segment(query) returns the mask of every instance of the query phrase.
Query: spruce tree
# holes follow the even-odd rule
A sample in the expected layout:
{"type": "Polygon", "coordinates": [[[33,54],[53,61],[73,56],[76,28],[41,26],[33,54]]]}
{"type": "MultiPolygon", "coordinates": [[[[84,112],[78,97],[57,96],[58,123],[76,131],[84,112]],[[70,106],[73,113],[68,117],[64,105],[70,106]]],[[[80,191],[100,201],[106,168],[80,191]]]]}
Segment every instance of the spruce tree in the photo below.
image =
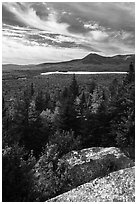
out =
{"type": "Polygon", "coordinates": [[[41,91],[39,91],[36,97],[35,102],[36,110],[41,112],[44,108],[44,103],[43,92],[41,91]]]}
{"type": "Polygon", "coordinates": [[[57,121],[57,125],[59,129],[67,131],[71,130],[76,131],[78,125],[77,122],[77,113],[75,109],[75,106],[72,100],[72,99],[69,98],[67,99],[63,102],[61,104],[59,108],[59,112],[57,121]]]}
{"type": "Polygon", "coordinates": [[[72,80],[72,81],[69,87],[69,90],[72,97],[74,99],[78,96],[79,92],[79,87],[74,73],[72,80]]]}
{"type": "Polygon", "coordinates": [[[34,90],[33,83],[31,83],[31,91],[30,89],[31,98],[34,94],[34,90]]]}
{"type": "Polygon", "coordinates": [[[97,85],[94,80],[89,84],[89,93],[93,94],[93,92],[97,85]]]}
{"type": "Polygon", "coordinates": [[[131,74],[129,70],[129,73],[120,87],[119,87],[117,95],[113,99],[111,102],[110,106],[111,122],[111,127],[112,133],[115,137],[115,138],[117,145],[118,146],[122,148],[133,148],[134,150],[135,140],[135,89],[134,76],[133,78],[134,73],[132,67],[131,70],[131,74]]]}
{"type": "Polygon", "coordinates": [[[126,78],[124,82],[124,84],[132,83],[133,82],[134,84],[135,79],[135,75],[133,62],[131,62],[129,66],[129,70],[126,78]]]}

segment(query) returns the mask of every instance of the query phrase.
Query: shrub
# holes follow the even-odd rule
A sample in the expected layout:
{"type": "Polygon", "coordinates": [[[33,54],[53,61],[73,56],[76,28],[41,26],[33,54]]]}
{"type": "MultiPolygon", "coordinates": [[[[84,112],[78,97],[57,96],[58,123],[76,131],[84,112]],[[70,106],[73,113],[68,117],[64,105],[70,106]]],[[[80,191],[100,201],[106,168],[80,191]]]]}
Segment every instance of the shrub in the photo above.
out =
{"type": "Polygon", "coordinates": [[[34,171],[34,188],[36,193],[37,191],[37,195],[39,195],[36,200],[37,201],[44,201],[48,199],[58,195],[64,192],[65,189],[69,184],[70,183],[68,173],[68,167],[67,162],[65,162],[59,159],[59,152],[58,148],[56,144],[52,145],[47,145],[43,154],[35,166],[34,171]]]}
{"type": "Polygon", "coordinates": [[[66,131],[68,132],[62,131],[64,132],[56,131],[55,133],[49,140],[51,144],[56,144],[59,152],[59,155],[60,157],[65,154],[71,151],[71,150],[78,149],[81,147],[81,140],[79,136],[75,137],[74,133],[71,129],[71,131],[66,131]]]}
{"type": "Polygon", "coordinates": [[[74,132],[70,131],[70,132],[62,132],[57,131],[49,140],[49,144],[47,144],[39,160],[35,166],[34,171],[34,188],[37,193],[37,195],[39,194],[38,198],[37,196],[37,201],[44,201],[50,198],[58,195],[64,192],[72,185],[69,173],[69,166],[67,162],[61,159],[62,156],[67,153],[74,149],[78,149],[80,146],[79,138],[75,138],[74,136],[74,132]]]}

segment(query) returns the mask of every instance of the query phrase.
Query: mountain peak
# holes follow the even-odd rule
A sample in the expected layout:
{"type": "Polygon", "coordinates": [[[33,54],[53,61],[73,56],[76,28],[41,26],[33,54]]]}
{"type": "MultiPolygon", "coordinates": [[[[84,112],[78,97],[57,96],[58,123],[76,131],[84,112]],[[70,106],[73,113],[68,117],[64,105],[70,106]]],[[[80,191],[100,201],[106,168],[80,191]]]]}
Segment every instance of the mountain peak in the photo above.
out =
{"type": "Polygon", "coordinates": [[[128,55],[117,55],[110,57],[106,56],[102,56],[95,53],[90,53],[89,55],[85,56],[82,60],[83,63],[86,64],[109,64],[107,63],[112,64],[120,64],[125,62],[126,61],[131,62],[129,61],[133,61],[134,63],[135,59],[135,55],[130,54],[128,55]]]}

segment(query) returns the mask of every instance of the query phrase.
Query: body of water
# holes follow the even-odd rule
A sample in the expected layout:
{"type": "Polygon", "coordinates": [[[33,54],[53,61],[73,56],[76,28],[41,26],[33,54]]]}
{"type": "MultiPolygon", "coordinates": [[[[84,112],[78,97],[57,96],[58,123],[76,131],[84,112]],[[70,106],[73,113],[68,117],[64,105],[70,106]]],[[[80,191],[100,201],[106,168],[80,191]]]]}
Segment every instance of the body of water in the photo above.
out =
{"type": "Polygon", "coordinates": [[[65,74],[63,75],[72,74],[81,74],[79,75],[83,74],[86,75],[86,74],[90,75],[89,74],[93,75],[94,74],[127,74],[127,72],[91,72],[85,71],[87,72],[83,71],[71,71],[63,72],[56,71],[52,72],[49,72],[41,73],[41,75],[46,75],[61,74],[65,74]]]}

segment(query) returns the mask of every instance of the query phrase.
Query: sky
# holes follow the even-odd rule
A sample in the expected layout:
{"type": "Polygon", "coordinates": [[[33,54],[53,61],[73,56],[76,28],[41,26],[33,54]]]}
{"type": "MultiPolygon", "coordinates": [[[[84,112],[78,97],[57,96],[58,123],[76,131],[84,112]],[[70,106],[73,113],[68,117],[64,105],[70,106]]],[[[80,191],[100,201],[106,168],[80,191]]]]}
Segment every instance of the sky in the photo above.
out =
{"type": "Polygon", "coordinates": [[[16,2],[2,2],[2,64],[36,64],[48,62],[57,62],[75,59],[82,58],[91,53],[94,53],[105,56],[111,56],[119,54],[135,54],[135,2],[66,2],[16,2]]]}

